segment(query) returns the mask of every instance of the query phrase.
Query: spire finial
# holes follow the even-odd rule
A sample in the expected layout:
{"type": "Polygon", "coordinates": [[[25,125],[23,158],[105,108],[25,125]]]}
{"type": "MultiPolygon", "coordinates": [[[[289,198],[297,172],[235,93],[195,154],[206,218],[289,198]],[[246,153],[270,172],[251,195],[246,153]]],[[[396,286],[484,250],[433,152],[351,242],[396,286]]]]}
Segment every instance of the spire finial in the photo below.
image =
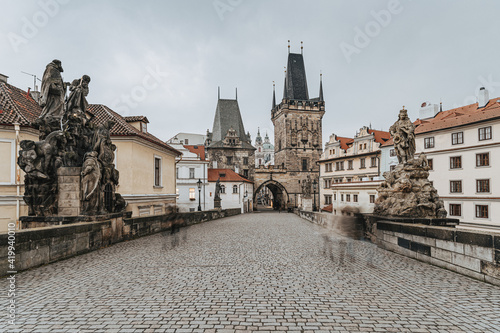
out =
{"type": "Polygon", "coordinates": [[[303,54],[303,41],[301,41],[301,54],[303,54]]]}
{"type": "Polygon", "coordinates": [[[220,101],[220,86],[218,86],[218,98],[220,101]]]}
{"type": "Polygon", "coordinates": [[[323,93],[322,80],[322,74],[320,70],[320,84],[319,99],[320,101],[324,101],[323,93]]]}
{"type": "Polygon", "coordinates": [[[273,110],[276,106],[276,102],[275,91],[275,81],[273,81],[273,93],[272,106],[273,110]]]}
{"type": "Polygon", "coordinates": [[[235,89],[235,98],[237,101],[237,86],[235,89]]]}
{"type": "Polygon", "coordinates": [[[290,52],[290,40],[288,40],[288,55],[290,52]]]}
{"type": "Polygon", "coordinates": [[[440,112],[442,112],[442,101],[440,101],[440,112]]]}

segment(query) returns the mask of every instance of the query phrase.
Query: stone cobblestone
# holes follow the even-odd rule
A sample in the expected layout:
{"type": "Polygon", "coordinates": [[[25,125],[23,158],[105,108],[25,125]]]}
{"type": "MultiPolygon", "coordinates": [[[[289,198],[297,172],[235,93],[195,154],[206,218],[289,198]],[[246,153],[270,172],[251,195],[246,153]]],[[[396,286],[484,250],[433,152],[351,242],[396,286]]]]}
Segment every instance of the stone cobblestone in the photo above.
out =
{"type": "MultiPolygon", "coordinates": [[[[3,318],[0,322],[0,331],[27,332],[269,332],[277,331],[324,332],[500,332],[500,288],[436,267],[380,249],[371,243],[344,238],[291,214],[253,213],[214,221],[181,229],[177,234],[162,233],[114,245],[108,248],[17,274],[17,326],[9,327],[3,318]]],[[[1,279],[0,288],[7,290],[7,280],[1,279]]]]}

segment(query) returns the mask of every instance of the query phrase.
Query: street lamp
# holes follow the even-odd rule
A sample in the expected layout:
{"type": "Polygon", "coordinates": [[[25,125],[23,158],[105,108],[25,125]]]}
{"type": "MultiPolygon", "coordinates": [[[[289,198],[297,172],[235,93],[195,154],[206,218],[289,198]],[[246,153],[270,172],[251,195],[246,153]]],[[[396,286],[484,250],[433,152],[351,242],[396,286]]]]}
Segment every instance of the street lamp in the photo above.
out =
{"type": "Polygon", "coordinates": [[[198,188],[199,192],[199,200],[198,211],[201,211],[201,190],[202,182],[200,178],[197,183],[198,188]]]}
{"type": "Polygon", "coordinates": [[[316,178],[313,182],[313,211],[317,211],[316,202],[316,193],[318,182],[317,184],[316,178]]]}

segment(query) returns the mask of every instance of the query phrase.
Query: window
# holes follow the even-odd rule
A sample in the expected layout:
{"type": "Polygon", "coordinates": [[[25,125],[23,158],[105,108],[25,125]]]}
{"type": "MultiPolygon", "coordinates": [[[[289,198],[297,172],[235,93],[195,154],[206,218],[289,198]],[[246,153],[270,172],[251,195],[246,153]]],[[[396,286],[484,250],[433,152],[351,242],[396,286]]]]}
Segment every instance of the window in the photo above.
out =
{"type": "Polygon", "coordinates": [[[324,187],[325,189],[329,189],[331,186],[331,179],[325,179],[324,183],[324,187]]]}
{"type": "Polygon", "coordinates": [[[237,194],[238,192],[238,186],[237,185],[233,185],[233,194],[237,194]]]}
{"type": "Polygon", "coordinates": [[[492,130],[491,126],[489,126],[487,127],[479,128],[478,131],[478,135],[479,141],[488,140],[492,138],[492,130]]]}
{"type": "Polygon", "coordinates": [[[337,201],[335,200],[337,200],[337,196],[335,192],[333,195],[333,200],[337,201]]]}
{"type": "Polygon", "coordinates": [[[189,168],[189,177],[190,179],[194,179],[195,177],[195,168],[189,168]]]}
{"type": "Polygon", "coordinates": [[[361,158],[360,161],[360,168],[364,168],[366,167],[365,165],[366,163],[365,158],[361,158]]]}
{"type": "Polygon", "coordinates": [[[455,133],[452,133],[452,145],[461,144],[463,144],[463,132],[459,132],[455,133]]]}
{"type": "Polygon", "coordinates": [[[430,170],[433,170],[433,159],[428,159],[428,165],[430,170]]]}
{"type": "Polygon", "coordinates": [[[359,145],[359,150],[362,150],[362,144],[359,145]]]}
{"type": "Polygon", "coordinates": [[[476,166],[478,167],[485,166],[489,166],[489,153],[479,153],[481,154],[476,154],[476,166]]]}
{"type": "Polygon", "coordinates": [[[450,204],[449,207],[449,212],[450,216],[461,216],[461,204],[450,204]]]}
{"type": "Polygon", "coordinates": [[[396,165],[390,165],[390,171],[394,171],[396,167],[396,165]]]}
{"type": "Polygon", "coordinates": [[[185,144],[188,145],[189,143],[189,139],[186,138],[185,140],[185,144]]]}
{"type": "Polygon", "coordinates": [[[358,202],[358,196],[359,195],[355,194],[353,196],[353,202],[358,202]]]}
{"type": "Polygon", "coordinates": [[[488,179],[477,179],[476,182],[476,192],[481,193],[482,191],[482,193],[486,192],[486,193],[490,192],[490,180],[488,179]]]}
{"type": "Polygon", "coordinates": [[[179,179],[179,168],[176,168],[176,179],[179,179]]]}
{"type": "Polygon", "coordinates": [[[450,181],[450,192],[453,193],[461,193],[462,191],[462,181],[450,181]]]}
{"type": "Polygon", "coordinates": [[[335,154],[335,149],[332,149],[330,154],[332,155],[335,154]]]}
{"type": "Polygon", "coordinates": [[[352,177],[348,177],[350,178],[346,178],[346,182],[352,182],[352,177]]]}
{"type": "Polygon", "coordinates": [[[429,138],[424,138],[424,148],[426,149],[430,148],[434,148],[434,137],[427,137],[429,138]]]}
{"type": "Polygon", "coordinates": [[[248,157],[243,157],[243,163],[244,165],[248,165],[248,157]]]}
{"type": "Polygon", "coordinates": [[[155,157],[154,160],[154,186],[161,186],[161,158],[155,157]]]}
{"type": "Polygon", "coordinates": [[[363,149],[366,149],[367,148],[367,144],[365,142],[363,145],[363,149]]]}
{"type": "Polygon", "coordinates": [[[371,167],[376,167],[377,165],[377,158],[375,157],[371,157],[371,167]]]}
{"type": "Polygon", "coordinates": [[[371,203],[375,203],[375,194],[374,196],[373,194],[369,196],[370,202],[371,203]]]}
{"type": "Polygon", "coordinates": [[[353,160],[349,160],[348,163],[348,170],[353,170],[353,160]]]}
{"type": "Polygon", "coordinates": [[[346,202],[350,202],[350,194],[346,194],[346,202]]]}
{"type": "Polygon", "coordinates": [[[232,160],[233,160],[232,156],[227,156],[227,164],[230,165],[232,164],[232,160]]]}
{"type": "Polygon", "coordinates": [[[258,150],[258,152],[261,152],[261,147],[259,147],[258,150]]]}
{"type": "Polygon", "coordinates": [[[302,171],[308,171],[308,160],[305,158],[303,158],[302,161],[302,171]]]}
{"type": "Polygon", "coordinates": [[[220,185],[220,193],[224,193],[225,195],[225,185],[220,185]]]}
{"type": "Polygon", "coordinates": [[[339,201],[343,202],[344,200],[344,194],[341,194],[341,200],[339,201]]]}
{"type": "Polygon", "coordinates": [[[343,161],[341,162],[336,162],[336,171],[339,171],[344,170],[344,163],[343,161]]]}
{"type": "MultiPolygon", "coordinates": [[[[147,123],[142,122],[140,123],[141,125],[141,131],[145,133],[147,133],[147,123]]],[[[186,143],[187,145],[187,142],[186,143]]]]}
{"type": "Polygon", "coordinates": [[[475,207],[476,213],[476,217],[479,218],[488,218],[488,208],[490,208],[486,205],[476,205],[475,207]]]}
{"type": "Polygon", "coordinates": [[[189,191],[189,199],[191,200],[195,200],[196,198],[195,188],[190,188],[189,191]]]}
{"type": "Polygon", "coordinates": [[[330,195],[325,195],[324,197],[325,205],[328,205],[332,203],[332,196],[330,195]]]}
{"type": "Polygon", "coordinates": [[[259,159],[259,165],[263,164],[262,163],[261,159],[259,159]]]}
{"type": "Polygon", "coordinates": [[[462,156],[453,156],[455,157],[450,157],[450,169],[457,169],[462,168],[461,157],[462,156]]]}
{"type": "Polygon", "coordinates": [[[391,149],[390,152],[390,156],[392,157],[396,156],[396,154],[395,149],[391,149]]]}
{"type": "Polygon", "coordinates": [[[243,172],[243,176],[247,178],[248,178],[248,169],[244,169],[243,172]]]}

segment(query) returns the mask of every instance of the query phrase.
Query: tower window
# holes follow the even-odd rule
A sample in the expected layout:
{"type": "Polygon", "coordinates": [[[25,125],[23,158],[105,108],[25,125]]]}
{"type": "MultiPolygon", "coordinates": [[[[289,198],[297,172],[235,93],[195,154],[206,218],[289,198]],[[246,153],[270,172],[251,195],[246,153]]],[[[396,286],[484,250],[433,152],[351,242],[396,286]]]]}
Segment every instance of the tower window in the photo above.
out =
{"type": "Polygon", "coordinates": [[[305,158],[303,158],[302,161],[302,171],[308,171],[308,160],[305,158]]]}

